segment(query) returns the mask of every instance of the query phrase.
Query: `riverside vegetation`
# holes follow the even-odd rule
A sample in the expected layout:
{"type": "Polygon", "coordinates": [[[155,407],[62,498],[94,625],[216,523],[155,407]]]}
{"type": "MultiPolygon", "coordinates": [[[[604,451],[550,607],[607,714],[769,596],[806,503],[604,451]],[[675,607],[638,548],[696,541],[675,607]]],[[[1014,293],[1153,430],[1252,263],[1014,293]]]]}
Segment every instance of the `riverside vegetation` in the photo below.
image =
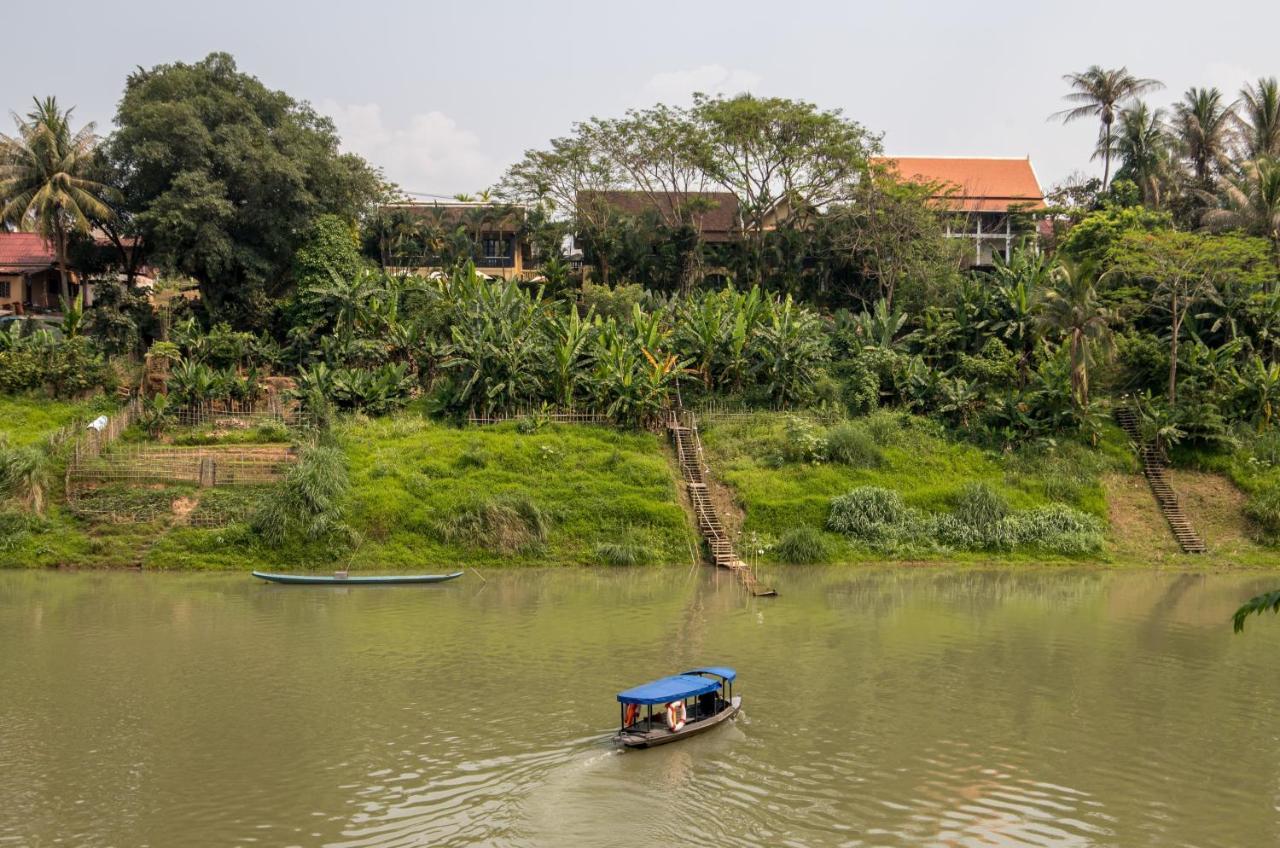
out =
{"type": "Polygon", "coordinates": [[[992,269],[966,270],[926,186],[902,181],[876,163],[880,137],[837,112],[778,98],[708,98],[587,121],[515,163],[483,203],[458,222],[407,214],[373,167],[339,150],[332,123],[214,55],[198,63],[163,65],[130,76],[111,136],[101,140],[50,99],[39,102],[0,143],[0,222],[41,231],[96,284],[89,309],[65,286],[60,327],[16,321],[0,334],[0,565],[305,566],[324,561],[411,568],[440,563],[662,563],[690,561],[696,541],[682,512],[675,472],[655,427],[673,404],[752,412],[704,419],[707,452],[754,556],[781,563],[883,559],[1112,559],[1106,476],[1135,472],[1132,448],[1109,420],[1119,403],[1136,407],[1144,436],[1177,465],[1227,475],[1242,492],[1257,561],[1280,540],[1280,327],[1280,89],[1271,78],[1247,84],[1238,106],[1193,89],[1167,121],[1135,99],[1156,86],[1120,70],[1072,75],[1074,117],[1100,116],[1104,180],[1073,179],[1055,188],[1042,224],[1015,212],[1018,247],[992,269]],[[146,517],[122,522],[79,517],[59,492],[67,445],[46,437],[111,406],[117,388],[144,386],[143,361],[165,384],[151,387],[122,445],[292,445],[298,457],[279,484],[210,489],[163,481],[91,491],[97,515],[146,517]],[[179,426],[178,409],[258,403],[278,376],[290,378],[281,398],[306,414],[306,427],[179,426]],[[516,211],[540,271],[534,281],[494,280],[475,272],[486,229],[516,211]],[[703,241],[704,187],[734,193],[742,213],[729,242],[703,241]],[[684,198],[637,215],[576,200],[617,189],[684,198]],[[193,296],[148,297],[133,284],[143,262],[161,272],[160,291],[193,296]],[[559,247],[569,232],[584,246],[587,271],[571,270],[559,247]],[[180,501],[188,514],[222,516],[222,527],[195,527],[176,520],[180,501]],[[551,424],[557,411],[591,414],[601,425],[551,424]],[[183,142],[177,126],[237,127],[183,142]],[[466,427],[470,416],[513,419],[496,427],[466,427]],[[775,226],[765,221],[782,200],[795,212],[775,226]],[[119,250],[92,250],[91,226],[119,250]],[[274,173],[291,197],[262,194],[274,173]],[[428,278],[405,269],[442,267],[428,278]]]}

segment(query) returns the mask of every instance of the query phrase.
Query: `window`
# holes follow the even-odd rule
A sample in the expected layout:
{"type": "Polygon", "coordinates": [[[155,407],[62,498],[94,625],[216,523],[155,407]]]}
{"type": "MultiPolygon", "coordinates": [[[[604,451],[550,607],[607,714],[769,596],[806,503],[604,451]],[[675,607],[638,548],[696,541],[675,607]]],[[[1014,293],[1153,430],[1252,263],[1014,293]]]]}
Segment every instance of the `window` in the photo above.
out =
{"type": "Polygon", "coordinates": [[[483,240],[483,254],[486,259],[501,259],[511,257],[511,244],[510,240],[497,237],[485,237],[483,240]]]}
{"type": "Polygon", "coordinates": [[[11,281],[5,280],[0,281],[0,299],[6,300],[11,298],[11,281]]]}

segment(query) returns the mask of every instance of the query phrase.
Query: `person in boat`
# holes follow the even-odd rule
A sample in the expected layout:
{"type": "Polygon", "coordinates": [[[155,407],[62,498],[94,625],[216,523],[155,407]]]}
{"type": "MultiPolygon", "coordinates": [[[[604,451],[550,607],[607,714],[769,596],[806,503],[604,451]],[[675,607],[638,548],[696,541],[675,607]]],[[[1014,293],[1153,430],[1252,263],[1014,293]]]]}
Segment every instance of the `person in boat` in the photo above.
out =
{"type": "Polygon", "coordinates": [[[682,729],[687,722],[687,716],[684,700],[670,702],[667,706],[667,724],[669,729],[674,732],[682,729]]]}

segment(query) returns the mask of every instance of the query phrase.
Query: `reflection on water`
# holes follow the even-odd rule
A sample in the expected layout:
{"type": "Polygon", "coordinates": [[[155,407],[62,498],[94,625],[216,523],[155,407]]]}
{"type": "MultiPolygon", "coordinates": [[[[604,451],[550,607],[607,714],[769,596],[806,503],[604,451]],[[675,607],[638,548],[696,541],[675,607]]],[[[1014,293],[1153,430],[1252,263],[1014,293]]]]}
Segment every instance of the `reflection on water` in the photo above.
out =
{"type": "Polygon", "coordinates": [[[0,573],[0,844],[389,846],[707,843],[738,845],[1140,846],[1276,844],[1280,839],[1280,688],[1274,672],[1280,622],[1264,618],[1234,638],[1227,620],[1238,602],[1276,582],[1266,575],[1086,570],[952,570],[815,568],[779,571],[781,599],[753,601],[709,570],[512,571],[435,587],[272,587],[238,576],[0,573]],[[745,709],[738,721],[675,746],[622,754],[609,747],[619,688],[707,661],[737,666],[745,709]]]}

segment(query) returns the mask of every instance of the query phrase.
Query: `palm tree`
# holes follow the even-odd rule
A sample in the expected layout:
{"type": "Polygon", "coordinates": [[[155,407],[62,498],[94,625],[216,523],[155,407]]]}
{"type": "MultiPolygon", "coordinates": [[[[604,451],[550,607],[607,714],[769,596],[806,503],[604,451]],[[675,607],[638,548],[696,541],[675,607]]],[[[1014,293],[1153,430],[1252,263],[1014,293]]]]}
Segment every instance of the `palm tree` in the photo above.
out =
{"type": "Polygon", "coordinates": [[[1083,72],[1068,74],[1062,78],[1074,89],[1062,99],[1076,105],[1052,115],[1067,123],[1086,117],[1096,117],[1100,120],[1099,148],[1103,153],[1104,162],[1103,191],[1107,187],[1110,176],[1110,152],[1112,148],[1112,127],[1117,114],[1117,108],[1126,101],[1162,87],[1162,83],[1153,79],[1137,78],[1130,74],[1124,66],[1118,69],[1104,69],[1096,64],[1083,72]]]}
{"type": "Polygon", "coordinates": [[[1204,191],[1211,191],[1214,172],[1223,173],[1230,167],[1230,149],[1233,125],[1236,119],[1235,104],[1224,103],[1221,91],[1215,87],[1209,89],[1192,87],[1185,92],[1183,100],[1174,106],[1174,125],[1182,152],[1190,164],[1198,187],[1204,191]]]}
{"type": "Polygon", "coordinates": [[[1142,191],[1144,203],[1154,208],[1160,207],[1163,186],[1168,176],[1168,145],[1163,123],[1164,113],[1161,109],[1151,109],[1142,101],[1138,101],[1130,107],[1122,109],[1119,114],[1118,132],[1110,136],[1110,146],[1104,149],[1101,137],[1093,159],[1115,156],[1142,191]]]}
{"type": "Polygon", "coordinates": [[[1207,211],[1202,222],[1208,227],[1216,230],[1238,228],[1270,239],[1275,253],[1276,261],[1280,266],[1280,161],[1266,156],[1244,163],[1239,176],[1225,181],[1221,187],[1223,208],[1207,211]]]}
{"type": "Polygon", "coordinates": [[[1080,409],[1087,408],[1089,400],[1089,369],[1099,358],[1108,359],[1114,350],[1114,339],[1111,327],[1115,320],[1114,314],[1102,304],[1098,297],[1092,274],[1084,267],[1063,263],[1054,270],[1053,287],[1046,294],[1041,305],[1040,322],[1042,328],[1064,336],[1069,347],[1073,399],[1080,409]]]}
{"type": "Polygon", "coordinates": [[[36,231],[53,244],[60,273],[62,299],[70,302],[70,286],[67,253],[71,233],[89,233],[93,221],[111,220],[113,212],[108,203],[116,194],[115,190],[87,177],[97,139],[92,122],[73,133],[69,124],[73,109],[61,111],[54,97],[35,101],[35,109],[24,118],[13,114],[17,131],[15,136],[0,135],[0,220],[16,221],[23,229],[36,231]]]}
{"type": "Polygon", "coordinates": [[[1241,113],[1237,119],[1244,141],[1246,158],[1255,159],[1265,156],[1280,157],[1280,84],[1275,77],[1261,78],[1253,85],[1246,85],[1241,91],[1241,113]]]}

